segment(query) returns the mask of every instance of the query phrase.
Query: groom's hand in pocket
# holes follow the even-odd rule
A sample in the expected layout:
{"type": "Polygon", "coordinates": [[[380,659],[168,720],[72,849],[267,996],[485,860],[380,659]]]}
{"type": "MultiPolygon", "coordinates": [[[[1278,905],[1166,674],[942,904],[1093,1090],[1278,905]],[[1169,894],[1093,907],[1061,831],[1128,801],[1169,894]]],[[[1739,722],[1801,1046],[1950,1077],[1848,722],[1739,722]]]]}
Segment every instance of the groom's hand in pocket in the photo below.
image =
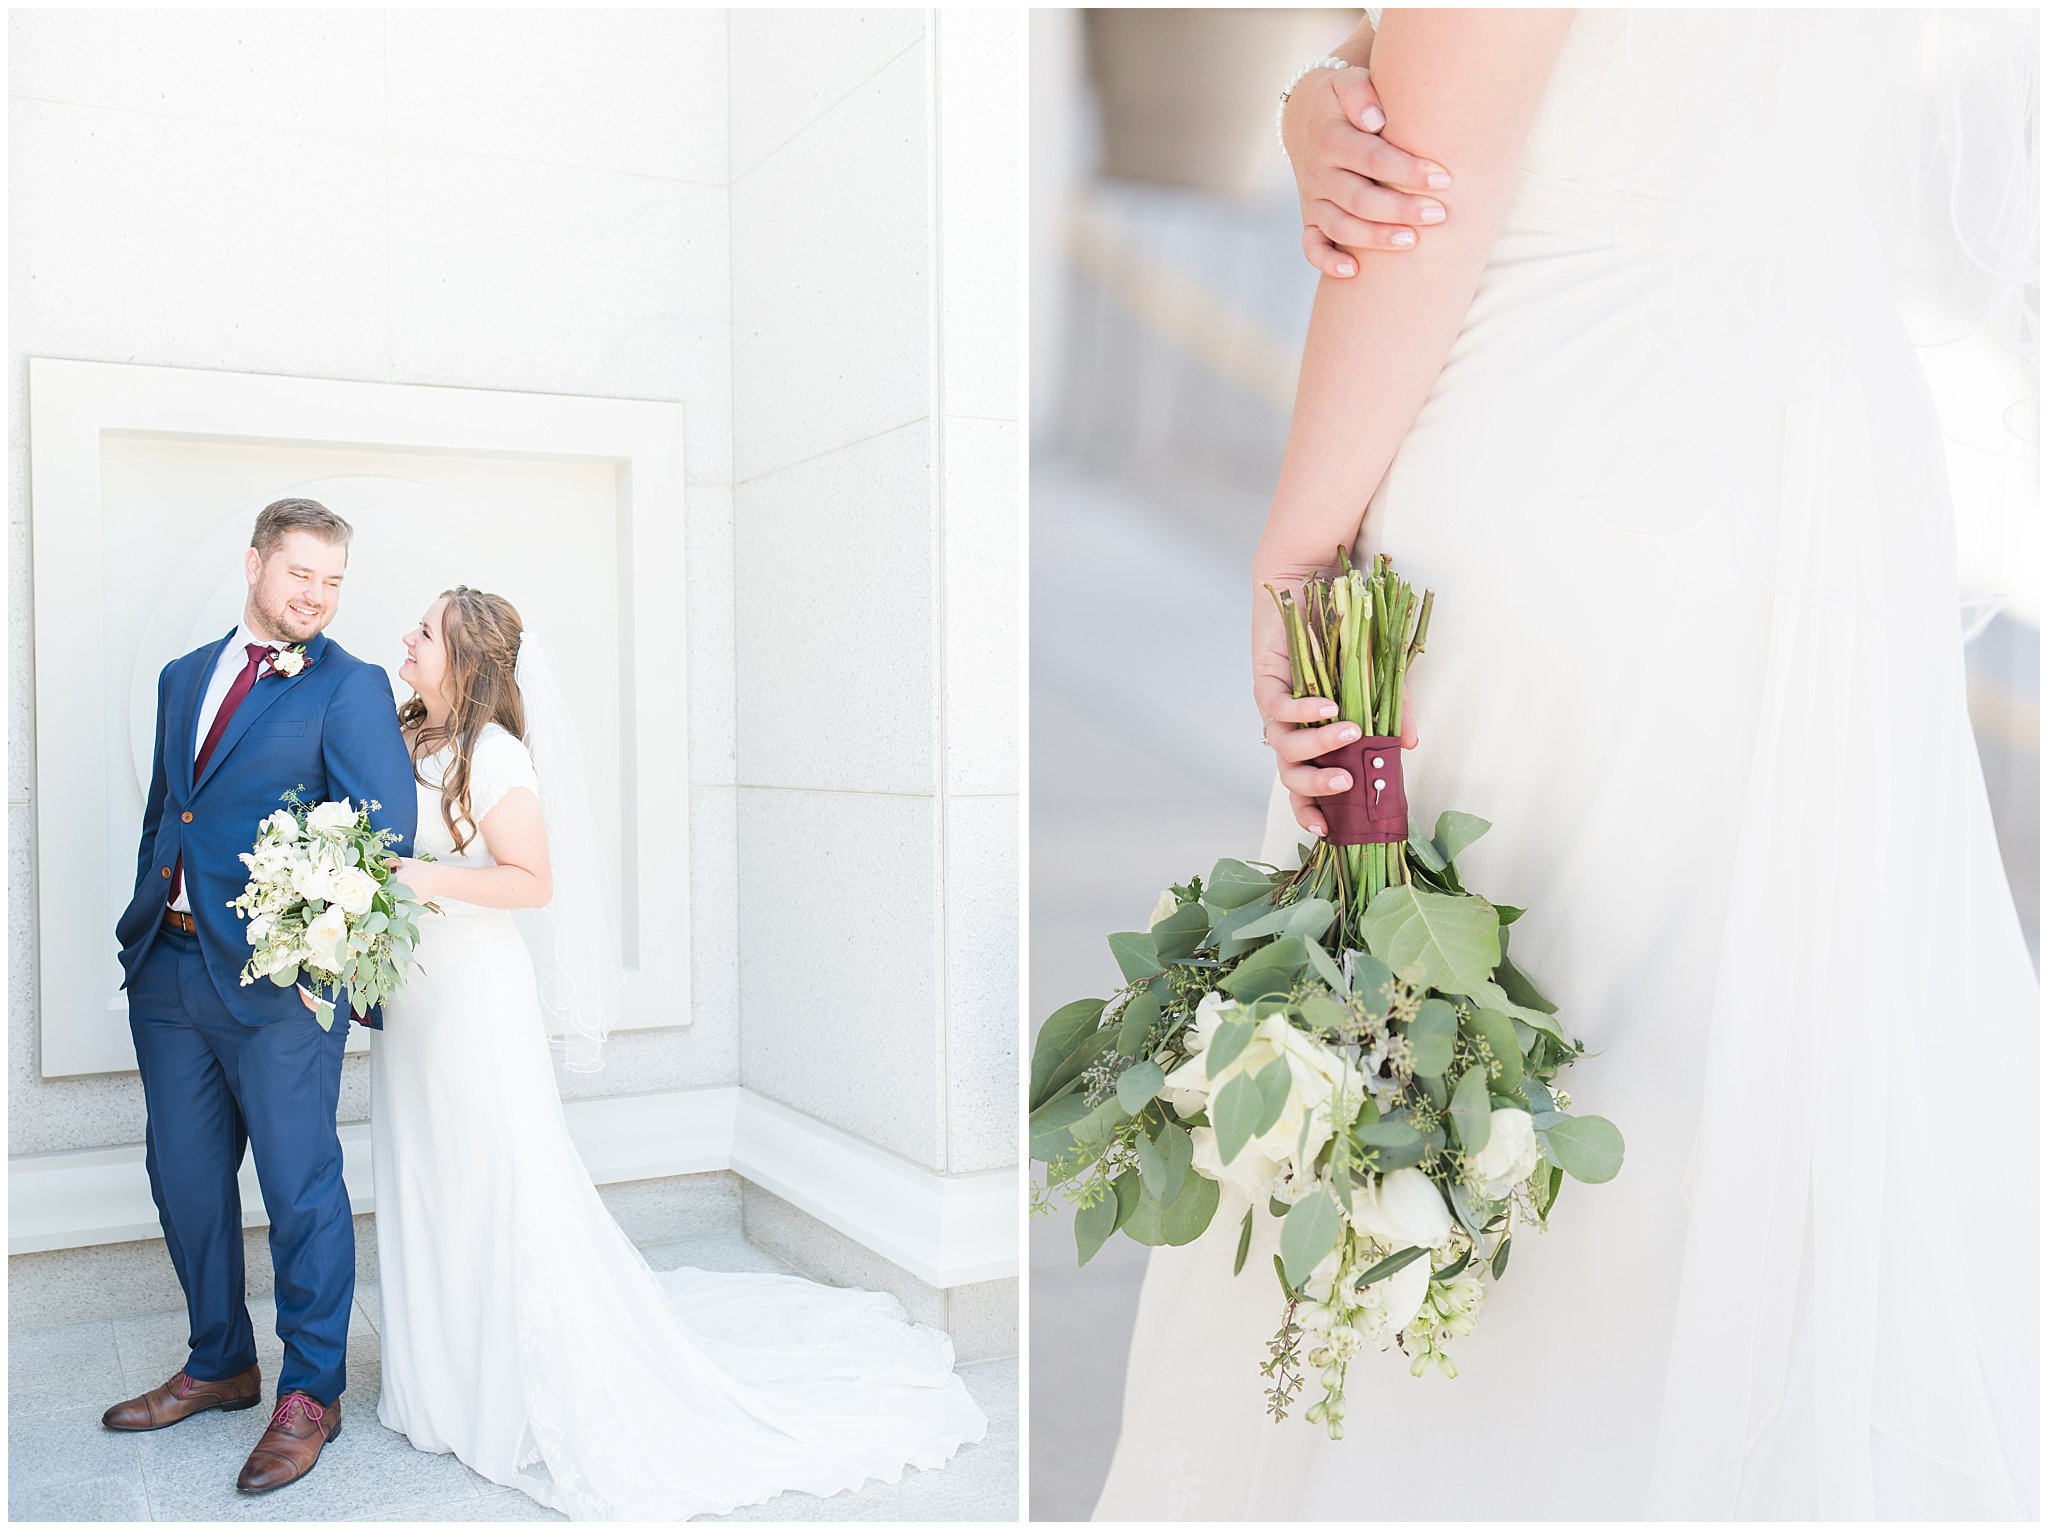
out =
{"type": "Polygon", "coordinates": [[[1288,95],[1281,118],[1282,138],[1298,185],[1305,258],[1325,275],[1345,279],[1358,273],[1358,252],[1369,250],[1396,252],[1414,248],[1422,230],[1445,221],[1449,213],[1436,194],[1450,188],[1450,176],[1441,164],[1409,154],[1383,136],[1386,119],[1365,67],[1316,69],[1303,76],[1288,95]]]}

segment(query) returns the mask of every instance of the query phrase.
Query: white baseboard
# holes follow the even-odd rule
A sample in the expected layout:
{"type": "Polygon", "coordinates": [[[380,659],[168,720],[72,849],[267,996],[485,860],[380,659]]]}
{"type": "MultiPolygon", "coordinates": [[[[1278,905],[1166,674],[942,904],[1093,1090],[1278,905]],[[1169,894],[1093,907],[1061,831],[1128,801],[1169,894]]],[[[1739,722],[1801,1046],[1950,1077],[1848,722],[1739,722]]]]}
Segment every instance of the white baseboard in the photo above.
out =
{"type": "MultiPolygon", "coordinates": [[[[728,1169],[789,1202],[933,1286],[945,1288],[1017,1275],[1020,1178],[1014,1169],[950,1176],[923,1169],[822,1122],[735,1085],[571,1102],[564,1106],[572,1138],[598,1184],[728,1169]]],[[[160,1237],[161,1230],[149,1191],[141,1145],[15,1157],[9,1163],[9,1253],[26,1253],[160,1237]]],[[[374,1212],[368,1125],[357,1123],[341,1127],[345,1179],[355,1213],[374,1212]]],[[[241,1175],[245,1226],[268,1224],[252,1162],[245,1159],[241,1175]]]]}

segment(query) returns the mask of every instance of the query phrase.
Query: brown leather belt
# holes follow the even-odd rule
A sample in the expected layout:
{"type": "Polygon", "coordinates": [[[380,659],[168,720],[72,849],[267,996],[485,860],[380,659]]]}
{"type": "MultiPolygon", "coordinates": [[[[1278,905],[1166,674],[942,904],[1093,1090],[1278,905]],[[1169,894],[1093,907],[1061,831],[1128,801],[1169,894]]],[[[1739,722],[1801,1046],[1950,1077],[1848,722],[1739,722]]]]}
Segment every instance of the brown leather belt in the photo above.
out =
{"type": "Polygon", "coordinates": [[[164,918],[166,924],[188,935],[196,935],[196,921],[190,914],[171,908],[166,908],[164,918]]]}

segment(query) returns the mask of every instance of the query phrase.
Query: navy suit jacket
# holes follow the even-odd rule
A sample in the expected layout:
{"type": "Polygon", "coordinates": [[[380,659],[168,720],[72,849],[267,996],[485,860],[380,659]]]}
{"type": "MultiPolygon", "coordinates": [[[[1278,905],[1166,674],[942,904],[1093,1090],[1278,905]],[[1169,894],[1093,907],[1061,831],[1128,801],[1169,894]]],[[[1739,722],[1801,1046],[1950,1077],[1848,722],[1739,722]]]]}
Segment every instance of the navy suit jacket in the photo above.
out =
{"type": "MultiPolygon", "coordinates": [[[[252,850],[262,820],[281,807],[281,794],[297,786],[308,804],[340,799],[381,804],[372,822],[401,835],[392,853],[411,854],[418,806],[412,766],[400,733],[388,679],[382,668],[356,659],[322,634],[306,644],[306,663],[295,677],[269,673],[258,680],[239,705],[203,771],[195,777],[198,710],[222,649],[235,635],[231,633],[166,665],[159,677],[154,765],[142,826],[133,899],[116,926],[125,987],[134,979],[161,928],[179,855],[205,966],[224,1007],[239,1021],[255,1027],[306,1013],[297,991],[262,979],[242,987],[239,975],[250,954],[245,923],[228,906],[244,889],[248,872],[237,857],[252,850]]],[[[382,1023],[374,1010],[367,1023],[382,1023]]]]}

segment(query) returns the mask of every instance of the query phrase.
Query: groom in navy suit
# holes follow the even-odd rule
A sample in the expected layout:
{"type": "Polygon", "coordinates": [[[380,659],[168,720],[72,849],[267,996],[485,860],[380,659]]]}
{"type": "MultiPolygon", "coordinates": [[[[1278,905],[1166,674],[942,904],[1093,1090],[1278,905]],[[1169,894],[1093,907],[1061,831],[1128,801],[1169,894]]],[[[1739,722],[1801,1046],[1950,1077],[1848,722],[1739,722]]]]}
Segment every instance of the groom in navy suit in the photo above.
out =
{"type": "Polygon", "coordinates": [[[103,1424],[117,1430],[157,1430],[204,1410],[252,1408],[263,1396],[245,1290],[238,1167],[251,1146],[270,1227],[278,1333],[285,1347],[275,1412],[237,1481],[243,1492],[266,1492],[303,1476],[339,1428],[356,1257],[336,1117],[347,1022],[323,1031],[295,988],[238,981],[249,952],[243,923],[228,907],[247,879],[238,857],[252,848],[260,823],[295,786],[307,800],[377,801],[376,824],[402,835],[394,853],[409,854],[417,817],[413,774],[385,671],[351,656],[321,634],[337,613],[352,527],[312,499],[283,499],[261,512],[244,559],[248,594],[238,630],[166,665],[159,679],[154,767],[143,819],[134,895],[116,929],[147,1113],[146,1168],[166,1239],[188,1306],[190,1358],[166,1384],[108,1409],[103,1424]]]}

